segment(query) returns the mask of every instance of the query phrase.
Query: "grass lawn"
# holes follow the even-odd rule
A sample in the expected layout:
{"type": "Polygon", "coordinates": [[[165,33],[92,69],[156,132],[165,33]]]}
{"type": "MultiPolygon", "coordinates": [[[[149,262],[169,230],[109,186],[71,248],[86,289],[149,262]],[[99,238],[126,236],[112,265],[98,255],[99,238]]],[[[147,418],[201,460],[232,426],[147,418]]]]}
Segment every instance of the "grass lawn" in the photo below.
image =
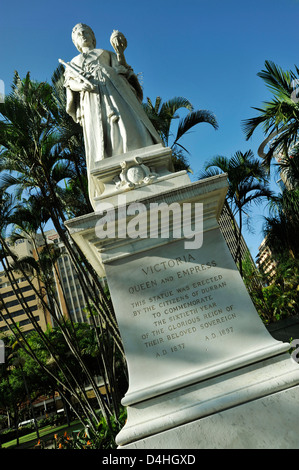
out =
{"type": "MultiPolygon", "coordinates": [[[[68,426],[65,424],[55,427],[47,426],[39,429],[40,440],[46,441],[54,438],[54,434],[62,435],[66,431],[69,435],[73,431],[82,429],[81,421],[77,420],[73,422],[68,426]]],[[[37,439],[36,432],[34,431],[30,433],[20,437],[19,440],[19,445],[18,447],[16,439],[2,444],[2,448],[9,448],[22,449],[33,447],[37,443],[37,439]]]]}

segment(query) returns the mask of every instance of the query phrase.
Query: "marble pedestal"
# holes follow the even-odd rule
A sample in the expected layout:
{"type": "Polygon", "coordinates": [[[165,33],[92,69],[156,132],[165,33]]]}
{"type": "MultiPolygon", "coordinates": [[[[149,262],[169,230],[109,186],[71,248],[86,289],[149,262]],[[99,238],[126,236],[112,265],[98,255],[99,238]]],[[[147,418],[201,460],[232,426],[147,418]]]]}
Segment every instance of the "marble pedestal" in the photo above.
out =
{"type": "Polygon", "coordinates": [[[170,449],[174,450],[187,449],[298,449],[299,445],[297,431],[299,415],[298,409],[299,387],[295,386],[275,393],[271,391],[269,395],[252,401],[245,400],[243,404],[225,408],[220,411],[206,415],[199,419],[175,426],[170,429],[136,441],[120,448],[132,450],[137,449],[170,449]]]}
{"type": "Polygon", "coordinates": [[[266,330],[253,305],[221,233],[217,221],[223,205],[227,189],[226,174],[191,183],[186,172],[173,173],[171,166],[171,151],[160,146],[154,147],[106,161],[94,176],[98,192],[94,202],[96,212],[67,222],[67,229],[98,272],[106,275],[125,349],[129,375],[129,388],[122,402],[128,408],[128,421],[115,440],[120,448],[202,448],[259,447],[252,435],[260,419],[263,423],[264,447],[270,442],[273,429],[277,429],[277,447],[297,445],[297,438],[286,439],[287,434],[293,426],[299,382],[299,365],[288,355],[290,345],[275,340],[266,330]],[[162,203],[170,207],[174,202],[182,210],[169,218],[169,226],[177,232],[175,238],[170,232],[166,238],[162,227],[158,227],[156,237],[149,237],[152,208],[162,203]],[[116,222],[117,229],[134,223],[138,228],[139,237],[135,238],[115,235],[99,239],[97,229],[101,224],[104,206],[106,221],[116,222]],[[186,218],[183,207],[192,207],[188,214],[193,235],[203,236],[197,247],[182,235],[178,237],[178,227],[182,227],[186,218]],[[139,209],[138,222],[134,216],[132,208],[139,209]],[[229,439],[237,429],[238,440],[229,439]],[[198,224],[197,215],[202,214],[202,225],[198,224]],[[202,212],[196,211],[202,203],[202,212]]]}

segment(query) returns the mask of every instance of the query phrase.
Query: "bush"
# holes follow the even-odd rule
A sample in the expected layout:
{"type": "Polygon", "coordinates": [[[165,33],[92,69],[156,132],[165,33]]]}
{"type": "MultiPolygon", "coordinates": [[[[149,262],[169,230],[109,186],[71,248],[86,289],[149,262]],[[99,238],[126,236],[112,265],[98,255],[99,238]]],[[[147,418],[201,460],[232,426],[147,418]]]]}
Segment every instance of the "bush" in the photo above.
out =
{"type": "Polygon", "coordinates": [[[17,439],[18,434],[19,438],[34,431],[35,429],[34,423],[30,423],[19,428],[18,432],[17,433],[17,429],[8,429],[4,431],[0,434],[0,443],[2,444],[10,441],[14,439],[17,439]]]}
{"type": "MultiPolygon", "coordinates": [[[[111,449],[116,448],[115,439],[116,436],[125,423],[126,417],[126,410],[123,410],[118,421],[111,418],[111,427],[109,427],[103,417],[98,424],[98,428],[96,432],[94,432],[87,426],[80,431],[76,431],[71,434],[65,432],[62,436],[54,435],[55,445],[54,443],[55,449],[111,449]]],[[[34,448],[42,447],[42,443],[40,443],[34,448]]]]}

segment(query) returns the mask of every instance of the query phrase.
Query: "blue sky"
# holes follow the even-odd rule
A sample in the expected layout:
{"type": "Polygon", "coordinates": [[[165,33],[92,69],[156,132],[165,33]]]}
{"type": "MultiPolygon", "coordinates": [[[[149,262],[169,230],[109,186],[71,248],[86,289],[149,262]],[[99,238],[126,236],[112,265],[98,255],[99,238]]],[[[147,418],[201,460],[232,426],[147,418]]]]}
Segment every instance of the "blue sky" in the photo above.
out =
{"type": "MultiPolygon", "coordinates": [[[[159,95],[164,100],[177,96],[183,96],[189,99],[196,109],[209,109],[215,113],[220,128],[216,131],[206,124],[198,125],[182,142],[191,153],[189,160],[194,173],[193,180],[211,157],[221,154],[229,157],[238,150],[245,151],[251,148],[255,154],[263,138],[262,131],[257,132],[250,141],[246,142],[241,126],[243,120],[255,115],[254,106],[258,107],[271,96],[257,73],[263,69],[265,60],[271,60],[285,69],[294,69],[294,64],[299,65],[298,47],[299,43],[299,0],[183,0],[154,0],[141,2],[136,0],[114,0],[110,2],[95,0],[65,2],[54,0],[50,2],[32,0],[24,1],[2,2],[0,18],[1,59],[0,76],[8,94],[15,69],[22,77],[30,70],[32,79],[49,81],[60,57],[68,62],[77,52],[71,40],[71,30],[76,23],[82,22],[91,26],[97,37],[97,47],[111,49],[109,38],[114,28],[124,33],[128,41],[126,60],[143,78],[144,95],[154,100],[159,95]]],[[[267,214],[264,208],[252,209],[251,214],[255,233],[243,232],[253,256],[257,254],[258,247],[263,238],[262,230],[263,214],[267,214]]]]}

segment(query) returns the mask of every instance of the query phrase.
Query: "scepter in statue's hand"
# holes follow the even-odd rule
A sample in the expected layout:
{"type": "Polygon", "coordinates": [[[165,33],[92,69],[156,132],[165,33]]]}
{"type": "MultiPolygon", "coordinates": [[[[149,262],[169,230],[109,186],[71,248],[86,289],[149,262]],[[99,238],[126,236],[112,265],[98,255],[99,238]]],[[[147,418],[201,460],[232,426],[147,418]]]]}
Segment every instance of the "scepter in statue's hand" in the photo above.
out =
{"type": "Polygon", "coordinates": [[[113,30],[113,32],[110,38],[110,42],[116,53],[119,64],[127,68],[131,68],[127,63],[125,59],[124,52],[127,46],[127,41],[125,37],[122,33],[117,30],[113,30]]]}
{"type": "MultiPolygon", "coordinates": [[[[140,102],[142,102],[143,96],[143,92],[137,77],[134,73],[132,67],[127,64],[124,54],[124,52],[127,46],[127,41],[125,37],[122,33],[117,30],[113,30],[110,38],[110,42],[115,51],[120,68],[121,70],[121,66],[125,68],[123,70],[128,81],[135,91],[140,102]]],[[[120,69],[119,73],[123,73],[120,69]]]]}
{"type": "Polygon", "coordinates": [[[95,89],[95,86],[83,75],[83,71],[79,71],[75,66],[70,64],[71,63],[66,62],[61,59],[59,59],[57,60],[67,68],[69,68],[73,72],[75,76],[81,80],[88,88],[88,89],[93,90],[95,89]]]}

